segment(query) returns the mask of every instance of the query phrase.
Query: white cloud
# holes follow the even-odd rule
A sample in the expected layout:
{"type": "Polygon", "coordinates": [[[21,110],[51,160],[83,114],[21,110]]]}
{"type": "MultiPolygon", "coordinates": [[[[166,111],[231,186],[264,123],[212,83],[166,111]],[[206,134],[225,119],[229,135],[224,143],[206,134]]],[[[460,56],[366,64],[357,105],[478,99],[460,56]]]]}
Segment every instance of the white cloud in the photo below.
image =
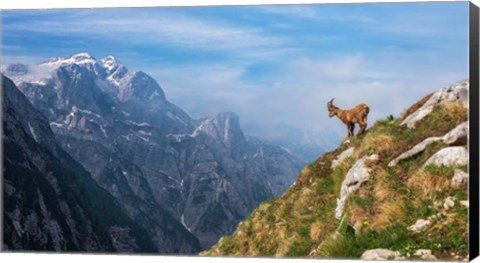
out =
{"type": "Polygon", "coordinates": [[[54,15],[51,19],[47,17],[41,17],[36,20],[15,23],[4,27],[4,35],[16,32],[35,32],[47,35],[62,36],[73,34],[77,36],[96,37],[105,41],[112,40],[129,41],[133,43],[169,44],[178,47],[214,51],[239,51],[239,54],[247,55],[251,51],[260,56],[259,48],[269,53],[282,52],[281,48],[285,43],[285,39],[268,35],[258,28],[229,24],[224,21],[211,21],[173,13],[154,15],[137,11],[130,18],[128,12],[111,12],[102,17],[100,9],[93,17],[91,12],[77,12],[63,14],[60,18],[54,15]]]}
{"type": "MultiPolygon", "coordinates": [[[[327,118],[326,102],[334,96],[339,107],[349,108],[360,102],[366,103],[371,107],[370,124],[390,114],[398,115],[406,108],[428,93],[465,78],[467,61],[466,52],[464,57],[446,57],[446,54],[458,54],[457,46],[452,47],[456,52],[444,52],[442,43],[433,42],[426,46],[415,45],[410,49],[408,44],[401,47],[391,46],[360,52],[352,48],[351,54],[332,46],[332,53],[328,54],[329,45],[324,46],[327,51],[318,53],[307,43],[291,43],[291,36],[270,35],[262,28],[197,18],[172,12],[154,16],[146,12],[141,18],[127,15],[123,12],[112,12],[105,16],[90,16],[90,12],[75,12],[75,18],[60,12],[55,20],[44,19],[4,26],[4,34],[18,30],[63,36],[75,34],[114,44],[126,42],[133,44],[169,44],[182,50],[187,49],[228,53],[227,57],[218,61],[196,62],[163,61],[161,57],[146,57],[134,52],[118,55],[128,68],[133,68],[130,63],[143,66],[138,68],[155,77],[163,87],[169,100],[186,110],[188,114],[198,118],[224,111],[233,111],[240,115],[242,125],[247,131],[260,136],[281,136],[278,130],[279,124],[285,123],[290,131],[302,131],[312,138],[328,129],[342,135],[346,134],[344,125],[339,120],[327,118]],[[245,78],[251,66],[264,61],[277,62],[276,70],[252,81],[245,78]]],[[[361,13],[348,15],[322,14],[310,6],[292,6],[292,8],[264,7],[264,11],[304,19],[335,19],[331,21],[357,21],[363,23],[378,23],[375,19],[361,13]]],[[[376,32],[395,32],[412,36],[431,33],[430,24],[416,25],[414,21],[403,21],[394,29],[391,23],[381,23],[381,27],[371,28],[376,32]],[[412,27],[418,28],[409,33],[412,27]]],[[[314,39],[330,37],[317,34],[314,39]]],[[[292,25],[276,24],[287,28],[292,25]]]]}

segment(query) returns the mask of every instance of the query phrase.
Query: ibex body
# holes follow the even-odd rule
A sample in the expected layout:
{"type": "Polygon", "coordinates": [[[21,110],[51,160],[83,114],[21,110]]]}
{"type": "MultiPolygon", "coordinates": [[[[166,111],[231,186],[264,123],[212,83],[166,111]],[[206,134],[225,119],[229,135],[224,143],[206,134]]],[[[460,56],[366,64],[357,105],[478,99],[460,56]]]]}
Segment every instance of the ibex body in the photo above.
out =
{"type": "Polygon", "coordinates": [[[329,117],[337,116],[343,123],[347,126],[348,136],[354,136],[355,123],[359,123],[358,124],[360,128],[357,135],[362,133],[365,131],[367,124],[367,116],[369,112],[369,108],[366,104],[362,103],[358,105],[351,109],[341,109],[333,105],[334,98],[327,103],[327,107],[329,112],[329,117]]]}

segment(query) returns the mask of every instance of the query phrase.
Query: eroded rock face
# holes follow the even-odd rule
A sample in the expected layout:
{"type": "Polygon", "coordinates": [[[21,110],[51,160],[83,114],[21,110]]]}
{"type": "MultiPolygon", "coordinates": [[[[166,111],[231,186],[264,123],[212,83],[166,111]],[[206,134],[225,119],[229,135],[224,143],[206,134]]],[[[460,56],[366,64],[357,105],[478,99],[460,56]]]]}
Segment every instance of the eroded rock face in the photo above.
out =
{"type": "Polygon", "coordinates": [[[469,131],[469,122],[465,121],[449,132],[442,137],[443,141],[447,144],[451,145],[456,143],[458,141],[466,138],[468,141],[469,131]]]}
{"type": "MultiPolygon", "coordinates": [[[[7,73],[13,77],[19,88],[36,108],[48,119],[47,128],[55,133],[55,138],[65,151],[83,165],[97,183],[115,197],[131,219],[138,221],[149,233],[159,250],[169,246],[171,253],[194,253],[202,249],[194,244],[197,237],[203,248],[207,248],[217,242],[218,238],[234,231],[239,221],[245,218],[260,202],[280,195],[291,185],[304,163],[286,149],[244,135],[240,125],[240,117],[233,113],[221,113],[201,119],[192,119],[181,109],[167,100],[164,91],[154,79],[143,72],[129,70],[112,56],[98,60],[87,54],[78,54],[70,57],[52,59],[36,65],[10,67],[7,73]],[[172,229],[170,238],[163,230],[167,225],[172,229]],[[190,238],[180,240],[174,231],[190,238]],[[42,76],[33,75],[40,69],[45,69],[42,76]],[[179,242],[165,242],[171,238],[179,242]]],[[[41,129],[32,122],[30,131],[40,140],[41,129]]]]}
{"type": "Polygon", "coordinates": [[[405,152],[390,162],[388,165],[390,167],[396,166],[400,161],[411,157],[418,154],[423,151],[424,151],[427,146],[435,142],[440,141],[443,139],[440,137],[432,137],[426,139],[420,143],[416,145],[409,150],[405,152]]]}
{"type": "Polygon", "coordinates": [[[351,147],[341,153],[337,157],[332,163],[331,167],[332,169],[338,166],[340,162],[341,162],[347,158],[352,156],[354,152],[354,147],[351,147]]]}
{"type": "Polygon", "coordinates": [[[405,125],[409,128],[414,128],[416,123],[421,120],[429,114],[430,114],[435,106],[436,105],[442,102],[458,102],[468,108],[469,106],[468,98],[469,96],[469,81],[465,80],[455,85],[441,89],[441,90],[433,94],[427,102],[415,112],[405,118],[401,124],[401,125],[405,125]]]}
{"type": "Polygon", "coordinates": [[[449,147],[442,149],[436,153],[431,157],[427,161],[423,166],[430,165],[434,165],[439,166],[443,165],[447,166],[452,165],[464,165],[468,164],[468,152],[465,147],[461,146],[454,147],[449,147]]]}
{"type": "Polygon", "coordinates": [[[462,123],[448,133],[441,137],[431,137],[426,139],[420,143],[416,145],[393,160],[389,163],[389,167],[392,167],[398,164],[402,160],[409,158],[418,154],[425,150],[426,147],[431,144],[438,141],[442,141],[448,145],[454,144],[463,139],[468,139],[469,127],[469,122],[467,121],[462,123]]]}
{"type": "Polygon", "coordinates": [[[11,251],[65,251],[143,253],[154,253],[159,251],[147,235],[147,231],[131,220],[110,194],[99,187],[81,165],[72,159],[55,141],[54,135],[50,129],[47,121],[42,114],[35,110],[25,97],[10,80],[1,76],[3,93],[3,125],[4,130],[3,144],[5,153],[3,161],[3,182],[5,186],[3,196],[3,226],[4,240],[3,249],[11,251]],[[99,218],[103,218],[102,224],[97,223],[99,218]]]}
{"type": "Polygon", "coordinates": [[[375,154],[370,156],[365,156],[358,160],[352,167],[348,172],[343,182],[342,183],[340,197],[337,201],[337,206],[335,212],[335,218],[340,219],[342,215],[346,200],[347,200],[348,196],[359,188],[363,182],[368,181],[370,174],[369,174],[371,169],[365,166],[365,160],[378,160],[379,156],[375,154]]]}

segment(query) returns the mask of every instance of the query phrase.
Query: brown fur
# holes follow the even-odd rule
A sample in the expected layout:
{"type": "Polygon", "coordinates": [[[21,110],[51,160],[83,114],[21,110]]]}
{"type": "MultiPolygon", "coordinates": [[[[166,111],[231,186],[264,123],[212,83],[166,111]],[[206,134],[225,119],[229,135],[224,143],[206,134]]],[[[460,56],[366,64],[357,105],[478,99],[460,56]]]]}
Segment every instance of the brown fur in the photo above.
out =
{"type": "Polygon", "coordinates": [[[329,117],[337,116],[347,127],[348,135],[349,137],[354,136],[355,123],[359,123],[358,124],[360,128],[357,134],[358,135],[364,132],[366,128],[367,124],[367,116],[369,112],[369,108],[366,104],[362,103],[358,105],[351,109],[341,109],[333,105],[333,99],[327,103],[327,107],[329,112],[329,117]]]}

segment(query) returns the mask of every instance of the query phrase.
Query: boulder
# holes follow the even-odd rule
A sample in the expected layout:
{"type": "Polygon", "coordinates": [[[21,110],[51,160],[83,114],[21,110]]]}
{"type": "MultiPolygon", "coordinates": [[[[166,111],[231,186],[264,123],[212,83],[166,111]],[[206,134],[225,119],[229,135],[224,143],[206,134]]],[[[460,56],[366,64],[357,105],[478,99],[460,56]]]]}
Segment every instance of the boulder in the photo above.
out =
{"type": "Polygon", "coordinates": [[[421,232],[422,231],[427,228],[427,227],[431,225],[431,222],[428,220],[422,219],[418,219],[415,224],[407,228],[411,231],[415,233],[421,232]]]}
{"type": "Polygon", "coordinates": [[[387,249],[378,248],[376,249],[367,250],[362,254],[361,259],[364,260],[396,260],[405,259],[405,258],[401,256],[400,252],[396,251],[389,250],[387,249]]]}
{"type": "Polygon", "coordinates": [[[469,140],[468,139],[469,131],[469,122],[465,121],[446,134],[442,138],[445,143],[450,145],[454,144],[462,139],[466,139],[465,141],[469,140]]]}
{"type": "Polygon", "coordinates": [[[351,147],[344,151],[336,157],[336,159],[332,161],[331,169],[332,167],[332,169],[338,166],[340,162],[347,158],[352,156],[354,152],[354,147],[351,147]]]}
{"type": "Polygon", "coordinates": [[[378,160],[379,156],[376,154],[369,156],[365,156],[358,160],[351,168],[348,172],[341,186],[340,198],[337,201],[337,206],[335,212],[335,218],[340,219],[342,215],[344,206],[347,199],[350,194],[358,189],[363,182],[368,181],[370,174],[370,168],[365,166],[365,161],[368,160],[374,160],[372,161],[378,160]]]}
{"type": "Polygon", "coordinates": [[[416,111],[408,116],[402,121],[401,125],[405,125],[409,128],[414,128],[416,123],[421,120],[429,114],[430,114],[436,105],[442,102],[459,102],[464,106],[468,108],[469,106],[468,102],[469,92],[469,82],[470,81],[466,80],[459,83],[449,87],[444,88],[439,91],[435,93],[429,98],[425,104],[416,111]]]}
{"type": "Polygon", "coordinates": [[[450,196],[448,197],[444,200],[443,207],[444,207],[446,211],[447,210],[455,206],[455,201],[454,197],[450,196]]]}
{"type": "Polygon", "coordinates": [[[424,166],[429,165],[434,165],[439,166],[443,165],[447,166],[454,165],[464,165],[468,164],[468,158],[469,160],[468,152],[465,147],[461,146],[456,146],[452,147],[448,147],[440,150],[427,160],[424,166]]]}
{"type": "Polygon", "coordinates": [[[416,251],[415,252],[413,255],[422,258],[420,259],[429,260],[437,260],[437,258],[432,254],[431,250],[427,249],[420,249],[416,251]]]}
{"type": "Polygon", "coordinates": [[[416,155],[425,150],[427,146],[433,143],[438,141],[442,141],[447,144],[451,145],[457,143],[463,139],[467,140],[468,138],[469,126],[469,122],[467,121],[460,124],[442,137],[431,137],[426,139],[420,143],[416,145],[393,160],[388,164],[390,168],[397,165],[400,161],[416,155]]]}
{"type": "Polygon", "coordinates": [[[463,200],[459,202],[462,207],[469,208],[469,201],[467,200],[463,200]]]}
{"type": "Polygon", "coordinates": [[[426,147],[432,143],[437,141],[441,141],[443,139],[440,137],[432,137],[426,139],[409,150],[405,152],[393,160],[387,166],[392,167],[396,165],[402,160],[406,159],[415,155],[425,150],[426,147]]]}
{"type": "Polygon", "coordinates": [[[451,181],[452,186],[457,187],[459,187],[468,183],[469,175],[465,172],[459,169],[455,169],[454,175],[451,181]]]}

